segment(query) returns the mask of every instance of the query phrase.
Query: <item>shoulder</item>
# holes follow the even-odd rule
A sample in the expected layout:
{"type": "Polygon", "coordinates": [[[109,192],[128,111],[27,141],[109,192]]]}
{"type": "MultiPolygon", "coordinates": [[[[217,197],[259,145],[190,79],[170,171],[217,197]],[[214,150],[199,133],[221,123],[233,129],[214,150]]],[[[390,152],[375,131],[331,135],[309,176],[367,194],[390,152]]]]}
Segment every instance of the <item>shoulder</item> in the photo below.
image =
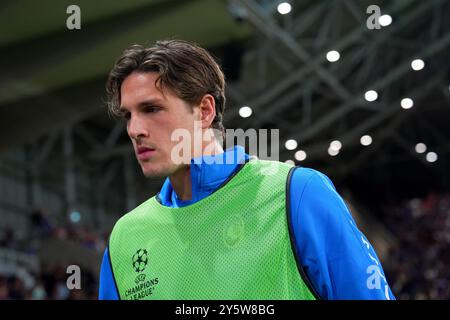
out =
{"type": "Polygon", "coordinates": [[[324,188],[331,188],[332,190],[336,190],[332,182],[329,177],[325,174],[317,170],[311,168],[305,167],[295,167],[292,178],[297,182],[306,185],[311,186],[320,186],[324,188]]]}
{"type": "Polygon", "coordinates": [[[325,229],[336,228],[345,220],[353,220],[346,203],[336,189],[333,183],[328,176],[321,172],[314,169],[299,167],[293,172],[290,184],[291,207],[294,215],[304,222],[309,222],[314,225],[325,229]]]}
{"type": "Polygon", "coordinates": [[[334,185],[330,179],[327,175],[317,170],[305,167],[296,167],[291,176],[290,187],[293,192],[300,193],[301,197],[308,196],[312,196],[315,198],[320,198],[324,196],[331,197],[339,197],[336,189],[334,185]]]}

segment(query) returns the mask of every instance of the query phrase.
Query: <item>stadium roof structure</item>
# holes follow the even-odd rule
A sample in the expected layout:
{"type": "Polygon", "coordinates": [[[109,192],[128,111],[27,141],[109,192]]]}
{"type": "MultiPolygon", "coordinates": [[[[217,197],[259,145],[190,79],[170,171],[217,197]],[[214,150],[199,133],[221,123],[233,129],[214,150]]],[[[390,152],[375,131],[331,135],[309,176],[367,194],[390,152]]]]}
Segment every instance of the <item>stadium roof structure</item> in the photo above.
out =
{"type": "MultiPolygon", "coordinates": [[[[369,29],[366,23],[370,16],[366,10],[374,1],[292,1],[292,12],[283,16],[277,13],[277,2],[237,0],[233,2],[245,10],[245,20],[253,26],[259,37],[248,56],[253,55],[253,68],[240,86],[232,87],[238,104],[251,106],[254,115],[241,121],[248,127],[280,128],[281,144],[281,160],[290,159],[299,164],[323,170],[354,190],[361,190],[361,196],[374,199],[374,194],[384,193],[387,198],[393,194],[409,196],[436,189],[449,187],[450,105],[450,21],[444,17],[450,16],[450,3],[446,1],[377,1],[382,13],[391,16],[391,23],[379,29],[369,29]],[[296,140],[298,147],[292,151],[284,148],[284,142],[290,139],[296,140]],[[331,62],[326,59],[329,51],[337,51],[340,55],[339,60],[331,62]],[[366,101],[365,92],[375,90],[378,96],[375,101],[366,101]],[[403,109],[401,105],[406,97],[413,101],[413,108],[403,109]],[[338,152],[329,152],[331,141],[339,140],[338,152]],[[429,150],[419,154],[414,147],[420,142],[429,150]],[[370,145],[363,146],[360,139],[368,134],[370,145]],[[301,159],[306,158],[301,163],[295,159],[295,153],[302,149],[301,159]],[[411,65],[418,58],[424,62],[424,66],[411,65]]],[[[230,124],[238,118],[235,112],[233,118],[228,118],[230,124]]]]}
{"type": "Polygon", "coordinates": [[[132,151],[122,125],[107,117],[104,106],[104,87],[108,72],[123,49],[133,43],[150,44],[160,38],[180,38],[195,41],[211,50],[221,61],[227,77],[227,109],[224,120],[226,128],[257,128],[280,129],[280,160],[294,160],[299,164],[322,170],[338,181],[356,189],[361,185],[366,188],[362,196],[370,197],[383,186],[389,185],[397,192],[413,193],[428,188],[449,187],[450,115],[450,19],[450,3],[445,0],[429,0],[376,1],[382,13],[392,16],[392,23],[378,29],[369,29],[366,22],[370,15],[366,11],[373,1],[345,0],[323,1],[303,0],[289,1],[293,11],[283,15],[276,10],[281,1],[243,0],[188,0],[78,1],[82,16],[82,30],[67,30],[66,24],[68,1],[3,1],[0,5],[0,155],[5,155],[19,146],[30,145],[31,160],[47,164],[50,173],[64,156],[71,155],[73,165],[107,169],[103,181],[112,181],[132,151]],[[428,162],[425,154],[414,150],[416,143],[423,143],[438,156],[437,162],[428,162]],[[329,155],[330,141],[340,140],[342,147],[336,156],[329,155]],[[251,106],[253,115],[244,119],[238,114],[241,106],[251,106]],[[426,65],[417,72],[410,67],[413,59],[422,59],[426,65]],[[296,150],[286,150],[283,142],[294,138],[298,143],[296,150]],[[340,52],[339,60],[331,63],[326,57],[331,50],[340,52]],[[375,90],[379,97],[374,101],[364,100],[367,90],[375,90]],[[412,108],[404,109],[399,105],[405,97],[415,102],[412,108]],[[298,161],[293,157],[298,150],[304,150],[307,159],[298,161]],[[372,144],[363,147],[360,140],[363,135],[370,135],[372,144]],[[62,153],[57,148],[58,140],[64,141],[62,153]]]}

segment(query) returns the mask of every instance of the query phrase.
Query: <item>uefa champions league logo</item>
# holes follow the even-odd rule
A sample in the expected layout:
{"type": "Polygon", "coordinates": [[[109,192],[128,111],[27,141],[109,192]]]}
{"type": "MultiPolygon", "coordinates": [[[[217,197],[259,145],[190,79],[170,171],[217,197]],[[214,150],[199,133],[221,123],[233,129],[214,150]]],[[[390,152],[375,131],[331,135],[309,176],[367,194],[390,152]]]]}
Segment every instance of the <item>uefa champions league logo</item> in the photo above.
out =
{"type": "Polygon", "coordinates": [[[133,255],[132,260],[132,265],[134,270],[138,273],[140,273],[144,271],[148,263],[148,253],[146,249],[140,249],[133,255]]]}
{"type": "Polygon", "coordinates": [[[140,300],[144,298],[153,294],[155,289],[159,282],[159,278],[157,277],[148,280],[146,274],[142,272],[146,269],[149,262],[148,251],[145,249],[138,249],[132,258],[132,267],[134,271],[138,274],[134,280],[134,283],[130,280],[128,289],[125,290],[125,298],[131,300],[140,300]]]}

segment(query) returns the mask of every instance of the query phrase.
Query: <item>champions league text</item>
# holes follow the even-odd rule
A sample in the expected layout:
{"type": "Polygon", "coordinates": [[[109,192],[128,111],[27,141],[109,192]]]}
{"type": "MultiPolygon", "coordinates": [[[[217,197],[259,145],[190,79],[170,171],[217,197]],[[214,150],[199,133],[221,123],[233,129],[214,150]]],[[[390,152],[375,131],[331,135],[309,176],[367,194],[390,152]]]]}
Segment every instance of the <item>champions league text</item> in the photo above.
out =
{"type": "Polygon", "coordinates": [[[159,280],[160,279],[156,278],[139,284],[134,287],[130,288],[126,290],[125,295],[126,299],[135,300],[139,300],[151,295],[152,295],[156,285],[158,284],[159,280]]]}

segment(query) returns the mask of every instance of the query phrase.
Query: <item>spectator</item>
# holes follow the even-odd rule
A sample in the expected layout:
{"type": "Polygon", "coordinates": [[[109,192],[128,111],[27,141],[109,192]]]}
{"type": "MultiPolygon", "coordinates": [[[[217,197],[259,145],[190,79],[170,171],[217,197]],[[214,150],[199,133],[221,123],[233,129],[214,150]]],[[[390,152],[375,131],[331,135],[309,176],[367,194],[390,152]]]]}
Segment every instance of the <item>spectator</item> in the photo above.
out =
{"type": "Polygon", "coordinates": [[[18,242],[16,241],[14,233],[12,229],[11,228],[7,228],[3,236],[0,240],[0,247],[13,249],[17,249],[18,247],[18,242]]]}
{"type": "Polygon", "coordinates": [[[41,209],[34,209],[31,214],[30,217],[31,231],[30,233],[32,237],[42,237],[44,238],[51,235],[53,232],[53,227],[49,220],[41,209]]]}

